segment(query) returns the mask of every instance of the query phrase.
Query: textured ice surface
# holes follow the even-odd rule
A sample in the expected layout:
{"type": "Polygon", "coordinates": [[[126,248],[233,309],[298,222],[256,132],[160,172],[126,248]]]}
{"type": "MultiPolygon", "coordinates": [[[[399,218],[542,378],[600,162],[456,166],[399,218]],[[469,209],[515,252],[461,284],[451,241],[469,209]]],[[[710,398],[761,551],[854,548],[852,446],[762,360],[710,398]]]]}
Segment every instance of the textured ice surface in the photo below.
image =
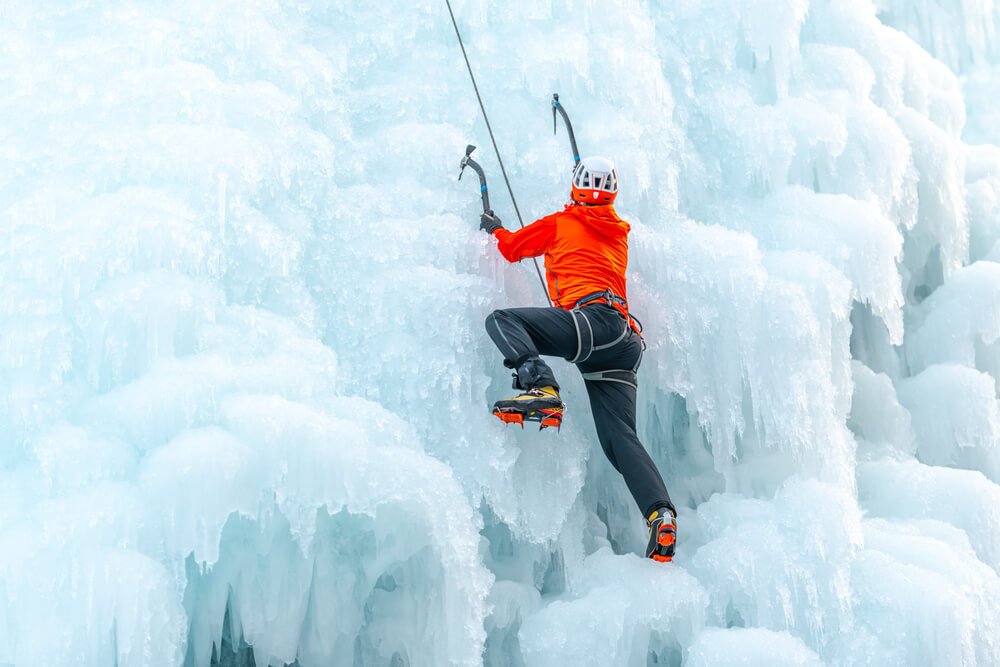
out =
{"type": "Polygon", "coordinates": [[[712,627],[701,633],[690,649],[689,660],[685,663],[690,667],[704,667],[720,665],[730,665],[744,667],[765,667],[778,664],[793,667],[817,667],[823,664],[819,657],[800,640],[787,634],[756,628],[739,628],[723,629],[712,627]]]}
{"type": "Polygon", "coordinates": [[[454,180],[465,143],[478,144],[499,216],[516,225],[443,1],[357,3],[12,1],[0,10],[0,666],[207,665],[234,660],[263,665],[933,665],[1000,665],[1000,122],[1000,6],[989,0],[679,0],[667,3],[578,0],[457,0],[453,3],[523,214],[530,220],[562,205],[571,163],[564,131],[551,135],[550,94],[560,92],[584,151],[615,157],[622,185],[618,209],[633,225],[629,297],[647,332],[638,411],[640,432],[680,508],[678,560],[666,567],[639,558],[646,531],[627,491],[596,443],[582,381],[566,363],[554,362],[570,408],[561,433],[504,430],[485,410],[510,384],[481,323],[493,308],[545,303],[531,264],[507,266],[477,229],[476,187],[454,180]]]}

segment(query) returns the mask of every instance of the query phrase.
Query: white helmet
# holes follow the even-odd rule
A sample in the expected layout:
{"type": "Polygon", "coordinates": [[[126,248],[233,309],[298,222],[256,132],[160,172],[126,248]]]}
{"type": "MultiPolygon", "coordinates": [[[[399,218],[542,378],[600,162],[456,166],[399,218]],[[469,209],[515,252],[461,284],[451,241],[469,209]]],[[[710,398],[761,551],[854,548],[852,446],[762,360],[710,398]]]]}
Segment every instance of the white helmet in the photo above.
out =
{"type": "Polygon", "coordinates": [[[612,161],[606,158],[598,156],[584,158],[578,163],[573,173],[572,186],[572,199],[580,203],[595,205],[605,205],[612,204],[617,196],[618,188],[618,181],[615,167],[612,161]]]}

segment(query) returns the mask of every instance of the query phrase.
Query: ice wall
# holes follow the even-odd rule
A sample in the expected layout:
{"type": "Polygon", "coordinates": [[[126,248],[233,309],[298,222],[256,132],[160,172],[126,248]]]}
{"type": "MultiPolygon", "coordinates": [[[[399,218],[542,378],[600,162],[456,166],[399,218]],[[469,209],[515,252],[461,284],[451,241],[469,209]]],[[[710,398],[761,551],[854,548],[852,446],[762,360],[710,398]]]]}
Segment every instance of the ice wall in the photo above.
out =
{"type": "Polygon", "coordinates": [[[453,3],[522,211],[530,220],[562,205],[571,163],[565,135],[552,136],[549,98],[558,91],[572,116],[582,151],[615,157],[622,185],[618,211],[633,224],[629,300],[645,325],[648,348],[640,374],[640,431],[681,510],[678,559],[666,567],[639,558],[645,525],[596,441],[581,380],[567,364],[555,362],[570,410],[561,433],[505,430],[486,410],[510,385],[481,323],[492,308],[545,303],[531,264],[506,266],[477,226],[477,191],[454,177],[465,143],[478,143],[498,214],[516,224],[443,2],[293,3],[220,1],[212,3],[8,2],[0,5],[0,431],[0,665],[362,665],[1000,664],[1000,297],[1000,144],[993,106],[1000,8],[989,2],[891,2],[887,0],[460,1],[453,3]]]}

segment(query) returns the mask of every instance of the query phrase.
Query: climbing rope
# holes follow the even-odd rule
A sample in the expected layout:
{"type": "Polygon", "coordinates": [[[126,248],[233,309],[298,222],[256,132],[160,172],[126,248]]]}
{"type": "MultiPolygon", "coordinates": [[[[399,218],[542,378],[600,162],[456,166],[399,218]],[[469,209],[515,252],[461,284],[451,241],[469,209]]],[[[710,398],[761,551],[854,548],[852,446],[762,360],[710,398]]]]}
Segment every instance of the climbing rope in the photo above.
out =
{"type": "MultiPolygon", "coordinates": [[[[467,67],[488,131],[507,188],[511,198],[520,227],[524,228],[524,223],[503,162],[488,117],[464,44],[456,19],[449,0],[445,0],[467,67]]],[[[541,283],[549,305],[553,305],[537,262],[537,258],[532,258],[538,277],[541,283]]]]}

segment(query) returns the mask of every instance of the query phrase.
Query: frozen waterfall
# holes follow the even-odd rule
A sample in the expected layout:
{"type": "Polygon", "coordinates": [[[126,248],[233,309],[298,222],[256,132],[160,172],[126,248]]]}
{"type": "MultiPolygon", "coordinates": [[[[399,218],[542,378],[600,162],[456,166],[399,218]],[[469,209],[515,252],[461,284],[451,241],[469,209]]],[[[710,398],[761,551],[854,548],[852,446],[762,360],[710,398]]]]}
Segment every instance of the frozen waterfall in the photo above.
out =
{"type": "Polygon", "coordinates": [[[640,558],[646,524],[598,445],[582,380],[566,362],[555,361],[568,411],[561,432],[506,429],[487,410],[511,385],[482,323],[494,308],[545,304],[531,263],[507,265],[478,228],[479,192],[457,169],[466,144],[478,144],[497,212],[511,226],[516,220],[443,0],[328,2],[272,0],[0,0],[0,667],[440,665],[905,666],[1000,665],[1000,4],[990,0],[459,0],[452,2],[521,211],[531,221],[565,202],[572,163],[564,130],[553,136],[550,97],[556,91],[570,112],[582,151],[613,156],[622,186],[616,209],[632,225],[629,297],[649,344],[639,376],[639,431],[680,509],[677,559],[667,566],[640,558]]]}

